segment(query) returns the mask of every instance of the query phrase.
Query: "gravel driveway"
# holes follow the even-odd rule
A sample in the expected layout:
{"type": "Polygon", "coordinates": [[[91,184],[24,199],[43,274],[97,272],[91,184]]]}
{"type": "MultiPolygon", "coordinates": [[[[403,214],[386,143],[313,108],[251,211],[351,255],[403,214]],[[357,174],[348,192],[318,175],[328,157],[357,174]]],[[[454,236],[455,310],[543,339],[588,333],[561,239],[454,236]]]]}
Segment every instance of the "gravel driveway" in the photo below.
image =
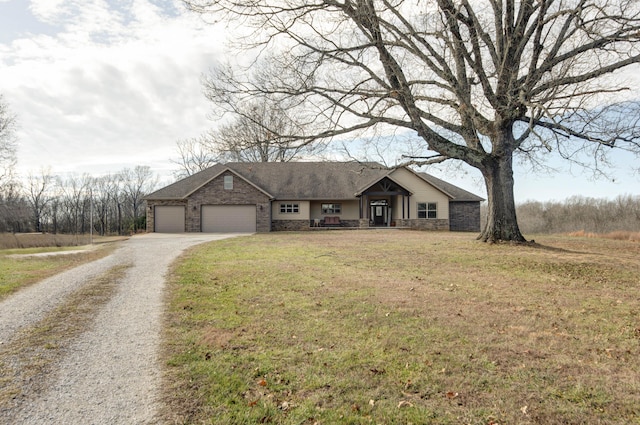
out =
{"type": "Polygon", "coordinates": [[[114,295],[98,310],[93,326],[70,343],[63,356],[52,367],[43,389],[21,395],[10,408],[0,411],[0,423],[27,424],[129,424],[154,423],[161,377],[158,359],[163,301],[164,278],[168,267],[184,249],[199,243],[233,237],[238,234],[153,234],[134,237],[120,243],[120,247],[110,256],[62,273],[23,290],[0,303],[0,344],[9,344],[23,330],[28,329],[48,314],[70,294],[79,289],[90,280],[116,266],[130,264],[114,295]]]}

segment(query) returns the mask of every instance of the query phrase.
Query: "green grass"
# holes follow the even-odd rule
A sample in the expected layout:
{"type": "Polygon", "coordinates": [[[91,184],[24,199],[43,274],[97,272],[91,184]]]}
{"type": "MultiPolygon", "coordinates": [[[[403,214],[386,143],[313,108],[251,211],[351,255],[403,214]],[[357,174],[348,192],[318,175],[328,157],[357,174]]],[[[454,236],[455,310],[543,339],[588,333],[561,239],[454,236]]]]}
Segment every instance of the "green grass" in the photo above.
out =
{"type": "Polygon", "coordinates": [[[0,300],[22,288],[68,269],[79,265],[83,263],[93,261],[106,255],[111,252],[113,246],[102,246],[98,249],[88,250],[82,253],[56,256],[35,256],[15,257],[14,254],[34,254],[44,252],[55,252],[79,248],[32,248],[0,250],[0,300]]]}
{"type": "Polygon", "coordinates": [[[252,424],[257,423],[294,424],[491,424],[640,423],[640,298],[640,245],[626,241],[540,236],[534,246],[489,245],[476,242],[470,234],[414,232],[339,231],[322,233],[280,233],[221,241],[194,248],[177,266],[170,287],[165,343],[167,368],[166,419],[172,423],[252,424]]]}

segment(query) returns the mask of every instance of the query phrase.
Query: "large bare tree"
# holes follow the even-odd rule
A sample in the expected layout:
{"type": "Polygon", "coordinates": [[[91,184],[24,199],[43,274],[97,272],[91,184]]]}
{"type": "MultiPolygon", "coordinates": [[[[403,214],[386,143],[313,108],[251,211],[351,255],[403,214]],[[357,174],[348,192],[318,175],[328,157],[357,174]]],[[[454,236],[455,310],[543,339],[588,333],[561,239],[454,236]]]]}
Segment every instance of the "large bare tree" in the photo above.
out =
{"type": "Polygon", "coordinates": [[[513,188],[513,159],[519,153],[538,159],[539,152],[556,149],[568,157],[586,148],[596,159],[608,148],[619,147],[639,153],[638,102],[619,102],[626,86],[620,72],[640,61],[640,3],[631,0],[291,0],[183,0],[192,11],[240,20],[254,29],[243,45],[258,55],[280,49],[278,77],[257,81],[237,75],[236,84],[228,85],[230,91],[252,98],[274,93],[299,101],[300,111],[325,127],[314,137],[333,137],[368,128],[389,126],[417,132],[433,155],[420,163],[457,159],[479,169],[485,180],[488,199],[488,216],[481,240],[525,241],[517,224],[513,188]]]}
{"type": "Polygon", "coordinates": [[[180,159],[172,161],[180,166],[175,176],[182,177],[204,170],[219,162],[286,162],[319,152],[323,146],[320,142],[310,143],[303,138],[303,129],[282,110],[280,105],[264,100],[236,105],[228,99],[223,100],[215,95],[221,88],[214,88],[214,84],[220,85],[223,80],[210,77],[205,81],[205,91],[207,98],[217,105],[222,114],[230,116],[230,121],[197,137],[178,141],[177,146],[180,159]]]}
{"type": "Polygon", "coordinates": [[[128,168],[123,169],[119,175],[121,181],[124,198],[128,204],[132,218],[132,232],[135,233],[140,229],[144,228],[139,221],[140,216],[144,218],[144,212],[143,208],[144,204],[143,197],[147,194],[152,192],[157,185],[158,177],[152,172],[150,167],[138,165],[132,169],[128,168]]]}
{"type": "Polygon", "coordinates": [[[179,140],[176,143],[179,156],[178,160],[171,160],[179,167],[174,173],[177,178],[183,178],[204,170],[214,165],[220,161],[220,155],[214,143],[210,133],[206,133],[198,137],[179,140]]]}
{"type": "Polygon", "coordinates": [[[51,173],[51,169],[41,169],[40,175],[29,174],[27,178],[27,199],[31,209],[34,231],[39,232],[43,232],[46,219],[50,212],[49,209],[50,204],[54,198],[51,193],[55,182],[55,178],[51,173]]]}
{"type": "MultiPolygon", "coordinates": [[[[195,173],[209,167],[218,162],[286,162],[320,153],[325,145],[313,138],[309,139],[304,136],[312,127],[310,122],[301,121],[300,116],[295,116],[288,96],[277,93],[264,91],[259,95],[255,93],[248,99],[243,89],[237,86],[238,81],[233,68],[226,64],[218,64],[202,81],[205,96],[212,104],[211,120],[218,123],[217,127],[196,138],[181,140],[177,142],[180,159],[172,161],[180,166],[176,176],[181,177],[195,173]]],[[[254,64],[248,76],[255,85],[278,78],[280,69],[274,58],[270,57],[254,64]]]]}
{"type": "Polygon", "coordinates": [[[301,129],[280,109],[265,103],[255,103],[247,106],[231,123],[223,125],[213,134],[216,145],[222,157],[229,160],[239,162],[287,162],[297,158],[302,154],[311,152],[314,145],[295,141],[287,135],[298,133],[301,129]]]}

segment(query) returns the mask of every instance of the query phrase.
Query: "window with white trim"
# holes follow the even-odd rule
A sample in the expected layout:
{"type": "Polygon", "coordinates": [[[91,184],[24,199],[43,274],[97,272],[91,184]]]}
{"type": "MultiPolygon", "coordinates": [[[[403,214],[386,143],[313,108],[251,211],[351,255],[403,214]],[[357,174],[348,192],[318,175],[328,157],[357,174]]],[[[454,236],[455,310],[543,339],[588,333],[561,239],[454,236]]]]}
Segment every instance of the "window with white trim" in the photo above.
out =
{"type": "Polygon", "coordinates": [[[341,204],[337,203],[339,204],[322,204],[322,214],[341,214],[341,204]]]}
{"type": "Polygon", "coordinates": [[[437,203],[417,203],[417,212],[418,218],[435,219],[437,218],[437,203]]]}
{"type": "Polygon", "coordinates": [[[295,213],[299,213],[299,204],[295,203],[281,203],[280,206],[280,213],[284,214],[295,213]]]}
{"type": "Polygon", "coordinates": [[[233,190],[233,176],[231,175],[225,175],[224,178],[224,190],[233,190]]]}

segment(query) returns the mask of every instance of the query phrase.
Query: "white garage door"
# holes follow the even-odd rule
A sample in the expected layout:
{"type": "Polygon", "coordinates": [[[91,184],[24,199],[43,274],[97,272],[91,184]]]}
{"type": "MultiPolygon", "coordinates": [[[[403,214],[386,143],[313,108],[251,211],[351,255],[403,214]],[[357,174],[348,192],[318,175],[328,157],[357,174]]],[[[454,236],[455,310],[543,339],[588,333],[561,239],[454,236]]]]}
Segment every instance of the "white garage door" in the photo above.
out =
{"type": "Polygon", "coordinates": [[[202,206],[202,232],[256,232],[256,205],[221,205],[211,206],[202,206]]]}
{"type": "Polygon", "coordinates": [[[156,206],[154,220],[155,228],[155,232],[162,233],[180,233],[185,232],[185,206],[156,206]]]}

